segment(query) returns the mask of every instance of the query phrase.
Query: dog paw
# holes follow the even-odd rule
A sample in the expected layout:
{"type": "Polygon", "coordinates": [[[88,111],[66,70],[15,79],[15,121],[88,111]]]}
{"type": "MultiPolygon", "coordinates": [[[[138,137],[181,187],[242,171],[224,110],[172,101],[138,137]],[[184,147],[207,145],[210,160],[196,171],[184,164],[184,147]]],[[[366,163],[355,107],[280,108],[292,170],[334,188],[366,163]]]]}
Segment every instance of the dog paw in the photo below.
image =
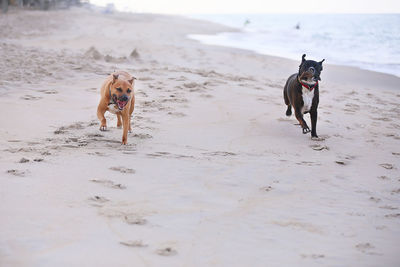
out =
{"type": "Polygon", "coordinates": [[[100,129],[100,131],[107,131],[107,126],[101,126],[100,129]]]}
{"type": "Polygon", "coordinates": [[[325,139],[320,137],[311,137],[312,142],[313,141],[320,142],[321,141],[325,141],[325,139]]]}
{"type": "Polygon", "coordinates": [[[302,130],[303,134],[307,134],[308,133],[312,131],[308,128],[303,128],[302,130]]]}
{"type": "Polygon", "coordinates": [[[156,252],[158,255],[167,256],[172,256],[177,254],[177,251],[170,247],[166,247],[166,248],[156,250],[156,252]]]}

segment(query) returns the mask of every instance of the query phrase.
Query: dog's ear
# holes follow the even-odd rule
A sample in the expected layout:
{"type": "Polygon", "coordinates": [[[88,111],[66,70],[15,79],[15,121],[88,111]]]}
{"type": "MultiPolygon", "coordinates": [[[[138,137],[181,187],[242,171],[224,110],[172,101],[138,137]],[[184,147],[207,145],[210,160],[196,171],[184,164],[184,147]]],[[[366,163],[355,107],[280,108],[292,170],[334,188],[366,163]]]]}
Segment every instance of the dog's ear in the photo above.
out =
{"type": "Polygon", "coordinates": [[[133,77],[129,80],[128,81],[132,86],[133,82],[133,81],[137,79],[136,77],[132,76],[133,77]]]}
{"type": "Polygon", "coordinates": [[[299,71],[301,67],[305,61],[306,54],[303,54],[302,59],[302,61],[300,65],[299,66],[299,71]]]}
{"type": "Polygon", "coordinates": [[[323,69],[322,64],[325,60],[324,58],[322,61],[318,62],[320,64],[321,68],[322,71],[323,69]]]}
{"type": "Polygon", "coordinates": [[[118,79],[119,75],[120,74],[113,74],[113,82],[114,84],[117,79],[118,79]]]}

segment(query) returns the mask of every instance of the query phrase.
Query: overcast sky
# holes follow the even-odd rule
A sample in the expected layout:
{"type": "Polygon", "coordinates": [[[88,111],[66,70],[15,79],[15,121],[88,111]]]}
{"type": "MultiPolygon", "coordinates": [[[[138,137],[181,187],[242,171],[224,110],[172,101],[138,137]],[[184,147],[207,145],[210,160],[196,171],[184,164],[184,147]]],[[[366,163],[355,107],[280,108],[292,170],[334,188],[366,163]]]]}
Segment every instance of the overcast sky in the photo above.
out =
{"type": "Polygon", "coordinates": [[[196,14],[207,13],[300,13],[400,13],[400,0],[380,0],[376,1],[368,0],[271,0],[264,0],[168,0],[89,0],[94,4],[104,5],[113,1],[119,8],[129,9],[129,11],[158,13],[179,14],[198,13],[196,14]]]}

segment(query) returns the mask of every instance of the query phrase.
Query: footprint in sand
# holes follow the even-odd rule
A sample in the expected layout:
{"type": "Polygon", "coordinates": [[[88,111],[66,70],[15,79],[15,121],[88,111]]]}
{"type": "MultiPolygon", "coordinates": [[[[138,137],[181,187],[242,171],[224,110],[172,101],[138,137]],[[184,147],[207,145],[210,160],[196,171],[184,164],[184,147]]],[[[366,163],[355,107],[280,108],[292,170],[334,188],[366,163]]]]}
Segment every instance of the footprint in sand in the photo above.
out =
{"type": "Polygon", "coordinates": [[[273,187],[269,186],[263,186],[265,187],[261,187],[260,190],[265,192],[269,192],[269,191],[273,190],[273,187]]]}
{"type": "Polygon", "coordinates": [[[59,134],[63,134],[67,132],[69,131],[67,130],[80,130],[85,128],[82,122],[76,122],[76,123],[66,126],[59,127],[58,129],[53,132],[53,133],[57,135],[59,134]]]}
{"type": "Polygon", "coordinates": [[[213,98],[213,95],[207,94],[201,94],[200,97],[205,98],[213,98]]]}
{"type": "Polygon", "coordinates": [[[169,112],[166,114],[177,117],[183,117],[187,115],[181,112],[169,112]]]}
{"type": "Polygon", "coordinates": [[[375,248],[372,244],[368,243],[360,243],[355,246],[355,248],[363,253],[371,254],[375,254],[373,253],[369,252],[375,248]]]}
{"type": "Polygon", "coordinates": [[[20,177],[24,177],[26,173],[26,172],[18,170],[12,169],[11,170],[7,170],[7,174],[8,173],[12,175],[20,177]]]}
{"type": "Polygon", "coordinates": [[[368,199],[376,203],[380,202],[382,200],[379,198],[371,197],[368,199]]]}
{"type": "Polygon", "coordinates": [[[25,95],[21,97],[21,99],[26,100],[37,100],[42,99],[42,97],[38,97],[30,95],[25,95]]]}
{"type": "Polygon", "coordinates": [[[11,140],[7,140],[7,142],[16,143],[20,142],[22,141],[17,139],[13,139],[11,140]]]}
{"type": "Polygon", "coordinates": [[[134,174],[135,172],[135,170],[133,169],[123,167],[117,166],[119,167],[111,167],[108,169],[115,171],[122,172],[120,173],[134,174]]]}
{"type": "Polygon", "coordinates": [[[142,225],[143,225],[147,224],[147,220],[135,214],[127,214],[123,216],[125,222],[129,224],[142,225]]]}
{"type": "Polygon", "coordinates": [[[19,161],[19,163],[26,163],[30,161],[29,159],[25,158],[21,158],[19,161]]]}
{"type": "Polygon", "coordinates": [[[184,83],[183,86],[188,89],[189,89],[189,92],[200,92],[205,90],[206,89],[204,85],[205,84],[200,84],[193,82],[189,83],[184,83]]]}
{"type": "Polygon", "coordinates": [[[156,250],[156,252],[158,255],[165,256],[172,256],[177,254],[177,251],[170,247],[166,247],[166,248],[156,250]]]}
{"type": "Polygon", "coordinates": [[[342,156],[343,157],[339,157],[343,159],[336,160],[335,163],[339,165],[347,165],[351,162],[349,161],[356,159],[356,156],[350,155],[345,155],[344,157],[342,156]]]}
{"type": "Polygon", "coordinates": [[[296,230],[300,230],[312,233],[323,234],[323,232],[321,228],[319,226],[304,222],[296,221],[272,221],[271,223],[278,226],[292,228],[296,230]]]}
{"type": "Polygon", "coordinates": [[[132,241],[122,241],[119,243],[125,246],[132,247],[148,247],[148,245],[143,243],[141,240],[136,240],[132,241]]]}
{"type": "Polygon", "coordinates": [[[358,95],[358,93],[357,92],[353,90],[353,91],[346,93],[344,94],[347,95],[358,95]]]}
{"type": "Polygon", "coordinates": [[[91,155],[92,155],[104,157],[108,156],[108,154],[102,152],[96,151],[94,152],[89,152],[86,154],[91,155]]]}
{"type": "Polygon", "coordinates": [[[151,77],[150,77],[141,77],[140,76],[139,81],[151,81],[155,79],[151,77]]]}
{"type": "Polygon", "coordinates": [[[121,184],[114,183],[113,181],[109,180],[93,179],[89,181],[101,184],[107,187],[108,187],[116,189],[126,189],[126,186],[125,186],[121,184]]]}
{"type": "Polygon", "coordinates": [[[392,119],[384,117],[370,117],[370,119],[379,121],[384,122],[388,122],[392,121],[392,119]]]}
{"type": "Polygon", "coordinates": [[[168,152],[161,152],[163,151],[160,152],[148,153],[147,156],[154,157],[169,157],[171,154],[168,152]]]}
{"type": "Polygon", "coordinates": [[[293,119],[287,118],[278,118],[277,120],[281,122],[291,121],[293,119]]]}
{"type": "Polygon", "coordinates": [[[322,254],[301,254],[301,257],[304,258],[318,259],[323,258],[326,256],[322,254]]]}
{"type": "Polygon", "coordinates": [[[341,110],[348,112],[352,112],[353,113],[360,110],[360,106],[356,104],[352,103],[346,103],[345,106],[345,108],[341,110]]]}
{"type": "Polygon", "coordinates": [[[169,158],[183,159],[184,158],[194,158],[193,156],[178,154],[172,154],[168,152],[153,152],[155,153],[151,153],[145,154],[148,156],[152,158],[160,157],[169,158]]]}
{"type": "Polygon", "coordinates": [[[175,96],[171,96],[171,98],[166,98],[161,100],[161,103],[165,103],[169,102],[176,103],[185,103],[189,102],[188,99],[184,98],[176,98],[175,96]]]}
{"type": "Polygon", "coordinates": [[[378,207],[382,209],[393,210],[398,210],[398,208],[396,207],[391,206],[387,205],[383,206],[378,207]]]}
{"type": "Polygon", "coordinates": [[[41,92],[45,94],[58,94],[58,91],[54,90],[39,90],[39,92],[41,92]]]}
{"type": "Polygon", "coordinates": [[[393,195],[394,194],[400,194],[400,188],[397,189],[393,190],[392,190],[391,194],[393,195]]]}
{"type": "Polygon", "coordinates": [[[298,165],[313,166],[318,166],[322,165],[321,163],[309,161],[303,161],[295,163],[298,165]]]}
{"type": "Polygon", "coordinates": [[[95,195],[95,196],[89,198],[89,200],[95,203],[101,203],[101,204],[109,201],[110,200],[104,197],[95,195]]]}
{"type": "Polygon", "coordinates": [[[232,152],[222,151],[216,151],[212,152],[203,153],[204,155],[213,156],[220,156],[224,157],[229,156],[236,156],[237,154],[232,152]]]}
{"type": "Polygon", "coordinates": [[[88,127],[96,125],[98,125],[98,121],[94,120],[93,120],[87,124],[88,127]]]}
{"type": "Polygon", "coordinates": [[[347,212],[346,214],[350,216],[363,217],[367,216],[363,213],[357,212],[347,212]]]}
{"type": "Polygon", "coordinates": [[[397,214],[388,214],[383,217],[387,218],[400,218],[400,213],[395,213],[397,214]]]}
{"type": "Polygon", "coordinates": [[[86,89],[85,90],[85,91],[97,93],[97,88],[88,88],[86,89]]]}
{"type": "Polygon", "coordinates": [[[389,137],[390,137],[396,140],[400,140],[400,136],[399,136],[395,133],[386,133],[388,134],[384,134],[384,136],[389,137]]]}
{"type": "Polygon", "coordinates": [[[61,127],[59,128],[52,133],[56,134],[54,135],[63,134],[67,132],[65,128],[66,127],[61,127]]]}
{"type": "Polygon", "coordinates": [[[329,150],[329,147],[323,145],[317,144],[313,144],[315,145],[310,145],[310,147],[314,150],[318,151],[329,150]]]}
{"type": "Polygon", "coordinates": [[[98,137],[104,137],[104,135],[96,133],[94,134],[87,134],[87,137],[93,138],[98,137]]]}
{"type": "Polygon", "coordinates": [[[384,168],[389,170],[394,169],[394,166],[391,164],[387,163],[383,163],[378,165],[384,168]]]}
{"type": "Polygon", "coordinates": [[[131,136],[137,138],[142,139],[148,139],[152,138],[152,135],[145,133],[135,133],[137,134],[134,134],[131,136]]]}

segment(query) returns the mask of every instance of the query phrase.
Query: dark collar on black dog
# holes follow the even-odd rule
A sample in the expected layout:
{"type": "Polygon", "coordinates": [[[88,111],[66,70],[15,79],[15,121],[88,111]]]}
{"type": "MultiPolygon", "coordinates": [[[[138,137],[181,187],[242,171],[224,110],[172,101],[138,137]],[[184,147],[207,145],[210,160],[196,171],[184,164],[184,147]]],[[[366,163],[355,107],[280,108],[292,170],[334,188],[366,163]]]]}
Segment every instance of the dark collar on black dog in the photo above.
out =
{"type": "Polygon", "coordinates": [[[298,82],[304,87],[311,91],[316,88],[317,84],[318,86],[318,82],[317,80],[315,84],[311,86],[302,82],[298,76],[298,82]]]}

